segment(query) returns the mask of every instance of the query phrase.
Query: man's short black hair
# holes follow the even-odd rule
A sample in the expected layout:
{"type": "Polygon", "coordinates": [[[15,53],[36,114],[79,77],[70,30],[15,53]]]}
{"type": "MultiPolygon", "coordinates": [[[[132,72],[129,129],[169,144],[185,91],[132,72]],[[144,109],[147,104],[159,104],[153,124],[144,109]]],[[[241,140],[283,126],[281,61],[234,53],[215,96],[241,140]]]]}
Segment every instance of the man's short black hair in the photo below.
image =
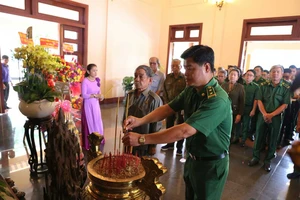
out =
{"type": "Polygon", "coordinates": [[[255,78],[256,74],[255,70],[251,69],[249,69],[249,71],[248,69],[246,73],[250,71],[251,72],[255,75],[254,76],[255,78]]]}
{"type": "Polygon", "coordinates": [[[196,45],[189,48],[182,53],[181,58],[186,59],[188,58],[192,58],[194,62],[198,64],[200,66],[204,64],[205,63],[209,63],[210,65],[211,72],[214,72],[214,52],[212,48],[208,46],[202,45],[196,45]]]}
{"type": "Polygon", "coordinates": [[[269,71],[267,70],[263,70],[263,72],[267,72],[265,73],[269,74],[269,71]]]}
{"type": "Polygon", "coordinates": [[[284,73],[291,73],[291,69],[289,68],[285,68],[284,71],[284,73]]]}
{"type": "Polygon", "coordinates": [[[300,74],[297,74],[290,88],[291,92],[295,92],[299,87],[300,89],[300,74]]]}
{"type": "Polygon", "coordinates": [[[259,66],[255,66],[254,69],[256,68],[260,68],[262,73],[264,71],[262,67],[258,65],[259,66]]]}
{"type": "Polygon", "coordinates": [[[239,78],[241,74],[241,71],[237,68],[232,68],[231,70],[230,68],[228,75],[233,71],[237,72],[239,78]]]}
{"type": "Polygon", "coordinates": [[[6,55],[4,55],[3,54],[2,59],[8,59],[10,58],[6,55]]]}
{"type": "Polygon", "coordinates": [[[294,65],[289,66],[289,69],[296,69],[298,68],[294,65]]]}

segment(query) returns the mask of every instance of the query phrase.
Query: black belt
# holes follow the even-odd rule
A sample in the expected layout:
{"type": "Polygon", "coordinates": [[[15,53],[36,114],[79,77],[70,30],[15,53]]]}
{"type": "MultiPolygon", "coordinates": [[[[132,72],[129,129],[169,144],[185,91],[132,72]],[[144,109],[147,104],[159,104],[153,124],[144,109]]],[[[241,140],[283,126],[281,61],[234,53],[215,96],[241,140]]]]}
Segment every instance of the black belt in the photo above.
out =
{"type": "Polygon", "coordinates": [[[204,157],[195,156],[190,153],[189,152],[189,156],[194,160],[199,161],[208,161],[219,160],[224,158],[229,154],[227,151],[221,154],[216,156],[204,157]]]}

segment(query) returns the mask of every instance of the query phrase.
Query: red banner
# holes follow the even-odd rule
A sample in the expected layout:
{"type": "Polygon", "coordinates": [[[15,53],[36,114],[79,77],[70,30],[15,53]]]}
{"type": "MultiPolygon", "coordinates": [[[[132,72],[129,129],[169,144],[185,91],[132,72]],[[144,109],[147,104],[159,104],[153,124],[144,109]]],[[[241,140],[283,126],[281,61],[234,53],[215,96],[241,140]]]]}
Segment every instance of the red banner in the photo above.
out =
{"type": "Polygon", "coordinates": [[[50,39],[44,38],[40,38],[40,45],[46,48],[49,48],[58,49],[58,42],[59,41],[50,39]]]}
{"type": "Polygon", "coordinates": [[[18,32],[18,33],[20,37],[21,44],[26,45],[28,44],[28,41],[27,34],[20,32],[18,32]]]}
{"type": "Polygon", "coordinates": [[[65,43],[63,43],[63,50],[64,52],[73,53],[74,52],[73,45],[65,43]]]}

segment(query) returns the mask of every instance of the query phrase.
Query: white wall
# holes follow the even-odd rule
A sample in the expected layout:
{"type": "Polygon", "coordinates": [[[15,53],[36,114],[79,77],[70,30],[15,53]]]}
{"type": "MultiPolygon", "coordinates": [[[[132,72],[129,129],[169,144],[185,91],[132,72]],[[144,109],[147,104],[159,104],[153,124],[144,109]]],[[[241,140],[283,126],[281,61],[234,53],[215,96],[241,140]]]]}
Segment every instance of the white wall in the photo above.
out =
{"type": "Polygon", "coordinates": [[[98,66],[98,74],[102,81],[101,89],[107,98],[120,96],[124,96],[123,89],[121,83],[124,76],[133,76],[135,68],[139,65],[148,63],[148,59],[152,56],[157,56],[159,51],[159,45],[161,13],[160,0],[88,0],[84,1],[76,0],[77,2],[89,5],[89,15],[88,56],[88,63],[95,62],[98,66]]]}
{"type": "Polygon", "coordinates": [[[165,1],[162,22],[162,26],[160,46],[160,57],[165,64],[167,59],[168,35],[168,31],[169,25],[196,23],[203,23],[202,42],[200,43],[211,46],[214,50],[216,59],[215,61],[216,67],[221,66],[227,66],[229,64],[233,64],[237,65],[239,56],[241,38],[243,23],[244,19],[262,18],[286,16],[300,15],[300,0],[294,0],[277,1],[271,0],[233,0],[232,3],[226,3],[223,7],[221,11],[213,4],[209,3],[211,0],[168,0],[170,1],[165,1]]]}

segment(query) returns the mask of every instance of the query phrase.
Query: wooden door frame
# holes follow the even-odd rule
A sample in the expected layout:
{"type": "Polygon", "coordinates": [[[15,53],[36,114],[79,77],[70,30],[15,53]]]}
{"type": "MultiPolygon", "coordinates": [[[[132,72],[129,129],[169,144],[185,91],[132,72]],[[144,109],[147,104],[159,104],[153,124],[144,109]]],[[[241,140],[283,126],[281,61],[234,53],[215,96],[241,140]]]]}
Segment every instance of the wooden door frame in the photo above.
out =
{"type": "Polygon", "coordinates": [[[54,22],[58,23],[62,25],[66,25],[75,27],[79,27],[83,29],[83,48],[81,64],[87,65],[88,39],[88,12],[89,6],[84,4],[66,0],[25,0],[25,8],[24,10],[3,5],[0,5],[0,12],[5,13],[36,19],[54,22]],[[49,15],[38,13],[38,5],[39,1],[41,3],[45,3],[50,5],[73,10],[79,12],[79,20],[77,21],[49,15]]]}
{"type": "Polygon", "coordinates": [[[167,57],[166,70],[166,74],[168,74],[169,57],[170,45],[171,42],[199,42],[199,44],[201,44],[202,32],[203,27],[203,23],[196,23],[192,24],[186,24],[170,25],[169,27],[168,42],[167,57]],[[195,29],[199,29],[199,34],[198,38],[193,38],[189,37],[189,34],[191,30],[197,30],[195,29]],[[178,30],[183,30],[184,32],[184,37],[182,38],[175,38],[175,31],[178,30]]]}
{"type": "Polygon", "coordinates": [[[249,41],[287,41],[300,40],[300,16],[290,16],[286,17],[279,17],[269,18],[249,19],[245,19],[243,23],[243,26],[241,38],[240,49],[238,61],[238,65],[241,69],[245,66],[240,66],[242,60],[243,54],[244,42],[249,41]],[[291,35],[270,35],[256,36],[252,36],[250,35],[251,29],[252,27],[269,26],[279,26],[281,25],[291,25],[293,26],[291,35]]]}

